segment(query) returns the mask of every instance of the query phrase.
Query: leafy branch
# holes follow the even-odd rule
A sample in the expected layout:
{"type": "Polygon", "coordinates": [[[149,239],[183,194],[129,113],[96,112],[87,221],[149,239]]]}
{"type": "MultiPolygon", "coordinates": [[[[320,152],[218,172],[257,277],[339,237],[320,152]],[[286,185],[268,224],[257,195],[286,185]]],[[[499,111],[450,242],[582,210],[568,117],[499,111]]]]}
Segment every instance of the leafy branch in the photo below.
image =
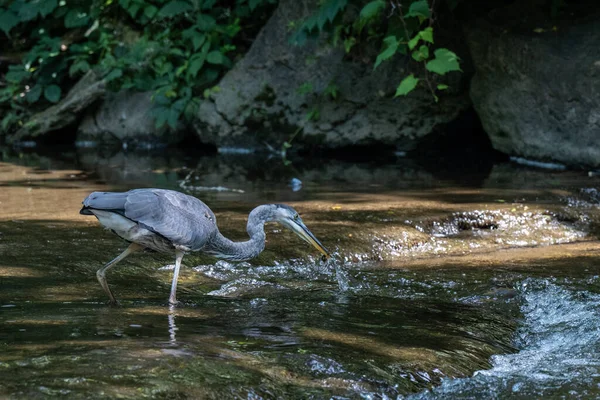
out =
{"type": "Polygon", "coordinates": [[[454,71],[460,71],[460,58],[451,50],[444,48],[435,48],[434,19],[435,0],[431,0],[431,4],[426,0],[415,0],[409,1],[391,0],[387,2],[383,0],[375,0],[367,2],[346,0],[325,0],[315,13],[297,26],[291,40],[295,43],[302,44],[310,37],[326,31],[332,33],[331,38],[332,44],[342,44],[349,57],[360,48],[363,42],[367,47],[378,41],[381,43],[381,49],[373,63],[374,71],[384,62],[391,59],[398,54],[409,55],[417,63],[422,66],[422,73],[417,76],[413,73],[403,78],[397,87],[394,97],[408,95],[423,82],[437,102],[439,92],[449,88],[446,84],[436,82],[438,77],[454,71]],[[360,10],[357,14],[354,9],[360,10]]]}
{"type": "MultiPolygon", "coordinates": [[[[60,101],[76,80],[92,68],[103,78],[112,90],[152,91],[154,104],[152,112],[158,127],[167,126],[175,128],[179,122],[193,115],[202,97],[217,90],[214,86],[220,76],[230,68],[245,44],[237,39],[255,12],[272,6],[277,0],[136,0],[92,0],[88,2],[49,0],[0,0],[0,39],[3,35],[21,55],[17,63],[10,65],[4,77],[0,76],[0,133],[8,133],[23,125],[31,113],[60,101]]],[[[9,45],[0,41],[0,51],[9,45]]]]}

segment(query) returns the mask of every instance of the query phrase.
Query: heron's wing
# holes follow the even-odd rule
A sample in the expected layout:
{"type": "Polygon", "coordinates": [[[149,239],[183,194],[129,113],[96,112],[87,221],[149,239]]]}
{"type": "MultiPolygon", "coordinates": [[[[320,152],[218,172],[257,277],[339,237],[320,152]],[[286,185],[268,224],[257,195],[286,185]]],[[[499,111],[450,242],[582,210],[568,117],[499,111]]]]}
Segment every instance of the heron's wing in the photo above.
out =
{"type": "Polygon", "coordinates": [[[214,215],[210,209],[198,199],[178,192],[158,189],[140,189],[128,191],[124,207],[124,216],[140,224],[147,229],[166,238],[176,245],[184,246],[194,250],[199,250],[211,239],[216,230],[216,225],[214,215]]]}
{"type": "Polygon", "coordinates": [[[83,207],[79,213],[88,215],[92,214],[88,209],[93,209],[111,211],[121,214],[123,214],[127,195],[127,193],[121,192],[93,192],[83,200],[83,207]]]}

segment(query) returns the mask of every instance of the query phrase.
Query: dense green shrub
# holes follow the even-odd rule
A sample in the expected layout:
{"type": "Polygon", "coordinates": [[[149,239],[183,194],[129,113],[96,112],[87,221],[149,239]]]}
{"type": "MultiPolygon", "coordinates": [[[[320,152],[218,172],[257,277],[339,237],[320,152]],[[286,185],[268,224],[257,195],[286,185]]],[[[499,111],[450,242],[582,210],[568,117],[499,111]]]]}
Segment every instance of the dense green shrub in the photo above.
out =
{"type": "MultiPolygon", "coordinates": [[[[273,9],[276,0],[0,0],[0,135],[11,132],[23,125],[31,114],[61,100],[69,89],[83,74],[92,69],[105,79],[112,90],[128,89],[153,92],[155,124],[175,127],[180,120],[194,113],[201,98],[219,90],[216,83],[220,77],[246,49],[273,9]],[[12,64],[7,68],[2,66],[8,61],[12,64]]],[[[290,42],[302,45],[311,36],[326,34],[332,45],[343,46],[348,56],[372,64],[374,70],[397,54],[407,55],[414,61],[411,74],[398,73],[396,96],[407,95],[419,85],[424,86],[437,101],[439,93],[447,89],[443,76],[451,71],[460,71],[460,60],[452,50],[437,45],[438,12],[451,12],[460,4],[463,8],[500,6],[511,1],[495,0],[489,3],[472,0],[408,0],[407,0],[320,0],[311,16],[303,21],[290,21],[290,42]]],[[[549,10],[554,19],[567,4],[567,0],[524,0],[524,4],[549,10]]],[[[338,97],[337,87],[333,81],[321,95],[328,98],[338,97]]],[[[318,119],[319,109],[309,111],[307,119],[318,119]]],[[[308,81],[305,86],[298,88],[300,94],[313,89],[308,81]]]]}
{"type": "Polygon", "coordinates": [[[19,62],[9,66],[0,85],[0,134],[10,132],[22,125],[33,110],[39,110],[59,101],[78,78],[91,69],[103,76],[113,90],[129,89],[154,92],[155,115],[157,126],[167,124],[173,128],[181,118],[194,113],[200,98],[219,88],[214,86],[222,73],[231,67],[233,59],[242,51],[248,36],[255,34],[267,17],[276,0],[83,0],[77,1],[55,0],[0,0],[0,50],[4,53],[16,54],[19,62]]]}

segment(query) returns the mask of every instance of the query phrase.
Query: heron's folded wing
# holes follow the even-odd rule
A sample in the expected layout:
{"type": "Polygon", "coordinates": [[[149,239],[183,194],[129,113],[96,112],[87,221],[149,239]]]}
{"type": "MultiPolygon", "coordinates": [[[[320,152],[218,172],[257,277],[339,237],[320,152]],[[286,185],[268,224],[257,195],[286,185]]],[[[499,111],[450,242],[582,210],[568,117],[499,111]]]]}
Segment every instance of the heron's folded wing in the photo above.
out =
{"type": "Polygon", "coordinates": [[[112,211],[119,213],[123,213],[127,196],[127,193],[123,192],[94,192],[84,199],[83,204],[83,210],[89,208],[101,210],[112,211]]]}
{"type": "Polygon", "coordinates": [[[194,250],[200,249],[212,235],[212,230],[209,224],[203,222],[198,214],[198,204],[194,204],[193,199],[185,199],[189,196],[176,192],[154,189],[141,189],[128,192],[124,210],[125,217],[137,222],[149,230],[166,238],[175,244],[187,247],[194,250]]]}

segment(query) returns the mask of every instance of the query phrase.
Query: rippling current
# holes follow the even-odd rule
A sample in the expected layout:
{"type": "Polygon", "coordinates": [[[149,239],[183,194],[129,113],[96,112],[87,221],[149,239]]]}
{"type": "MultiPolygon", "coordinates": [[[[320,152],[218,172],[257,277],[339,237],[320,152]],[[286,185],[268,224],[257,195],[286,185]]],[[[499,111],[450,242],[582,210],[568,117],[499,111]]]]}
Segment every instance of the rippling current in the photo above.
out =
{"type": "Polygon", "coordinates": [[[464,399],[487,398],[507,398],[515,396],[533,398],[547,397],[560,398],[597,398],[600,394],[600,295],[586,291],[572,289],[545,279],[526,279],[517,284],[519,294],[523,297],[521,308],[523,316],[515,336],[515,344],[518,350],[515,354],[491,356],[491,369],[476,371],[473,377],[458,379],[443,379],[439,387],[408,397],[412,399],[428,399],[447,398],[464,399]]]}
{"type": "Polygon", "coordinates": [[[81,154],[75,162],[23,155],[0,163],[0,398],[39,398],[276,399],[363,399],[598,398],[600,394],[600,312],[599,179],[576,172],[540,171],[504,164],[464,181],[462,176],[438,176],[409,162],[374,166],[330,161],[318,166],[256,165],[243,158],[157,159],[121,154],[104,160],[81,154]],[[243,239],[245,219],[251,207],[264,202],[288,202],[298,209],[315,235],[335,253],[334,259],[323,264],[307,245],[279,227],[268,226],[266,252],[249,263],[230,263],[195,254],[185,256],[177,293],[183,307],[167,307],[173,257],[149,253],[136,254],[109,272],[108,281],[122,306],[109,309],[94,272],[127,245],[78,213],[81,200],[92,190],[119,190],[145,186],[187,190],[212,206],[223,232],[237,240],[243,239]]]}

